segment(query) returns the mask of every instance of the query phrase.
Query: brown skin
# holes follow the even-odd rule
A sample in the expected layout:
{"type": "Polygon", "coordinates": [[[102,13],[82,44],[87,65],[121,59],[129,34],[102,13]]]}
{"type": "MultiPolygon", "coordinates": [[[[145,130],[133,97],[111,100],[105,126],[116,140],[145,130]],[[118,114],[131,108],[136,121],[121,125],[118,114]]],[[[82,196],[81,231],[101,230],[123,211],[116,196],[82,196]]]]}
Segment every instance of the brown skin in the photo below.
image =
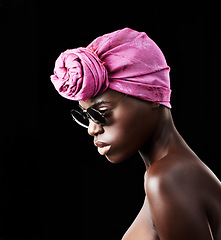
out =
{"type": "MultiPolygon", "coordinates": [[[[221,186],[220,182],[207,166],[195,155],[179,134],[174,126],[170,110],[165,107],[155,103],[146,102],[130,96],[128,96],[106,115],[107,125],[103,126],[97,124],[90,120],[88,132],[97,142],[101,141],[111,145],[110,149],[106,154],[107,159],[115,164],[125,160],[133,154],[138,151],[143,159],[147,170],[144,178],[145,180],[144,186],[146,195],[143,207],[135,220],[124,236],[122,240],[153,240],[157,239],[168,240],[217,240],[221,239],[221,186]]],[[[86,109],[96,103],[103,101],[107,102],[100,105],[97,109],[101,111],[110,108],[124,95],[120,93],[109,89],[102,94],[85,102],[80,102],[81,106],[86,109]]]]}

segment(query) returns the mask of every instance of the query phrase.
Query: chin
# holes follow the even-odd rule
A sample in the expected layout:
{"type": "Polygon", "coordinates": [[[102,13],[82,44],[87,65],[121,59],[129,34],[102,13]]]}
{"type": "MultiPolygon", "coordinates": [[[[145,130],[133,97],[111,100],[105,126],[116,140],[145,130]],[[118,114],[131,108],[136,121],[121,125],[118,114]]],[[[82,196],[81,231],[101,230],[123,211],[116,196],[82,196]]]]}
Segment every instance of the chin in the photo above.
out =
{"type": "Polygon", "coordinates": [[[121,163],[127,160],[132,154],[125,155],[119,154],[112,154],[110,155],[105,155],[105,156],[108,160],[110,162],[116,164],[121,163]]]}

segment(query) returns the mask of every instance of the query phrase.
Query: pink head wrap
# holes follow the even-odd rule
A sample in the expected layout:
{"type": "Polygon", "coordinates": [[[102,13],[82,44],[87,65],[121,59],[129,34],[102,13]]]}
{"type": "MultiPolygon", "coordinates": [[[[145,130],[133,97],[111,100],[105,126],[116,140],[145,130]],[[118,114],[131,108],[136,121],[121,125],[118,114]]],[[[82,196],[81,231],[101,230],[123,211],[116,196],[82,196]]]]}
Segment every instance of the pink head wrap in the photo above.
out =
{"type": "Polygon", "coordinates": [[[85,101],[95,96],[104,92],[107,88],[142,99],[147,101],[156,102],[171,108],[170,101],[170,93],[171,95],[169,73],[170,69],[166,62],[164,55],[156,44],[143,32],[138,32],[128,28],[123,29],[107,34],[97,38],[85,48],[77,48],[63,52],[57,59],[55,64],[54,75],[51,76],[51,80],[58,92],[64,97],[72,100],[81,101],[85,101]]]}

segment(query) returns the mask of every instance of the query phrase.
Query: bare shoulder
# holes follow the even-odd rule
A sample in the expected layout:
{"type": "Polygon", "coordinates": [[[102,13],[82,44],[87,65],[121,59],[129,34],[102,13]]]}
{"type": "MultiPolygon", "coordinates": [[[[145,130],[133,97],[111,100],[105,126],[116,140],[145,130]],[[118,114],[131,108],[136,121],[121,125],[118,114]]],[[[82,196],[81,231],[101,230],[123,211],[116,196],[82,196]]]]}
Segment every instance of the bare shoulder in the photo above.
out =
{"type": "Polygon", "coordinates": [[[214,232],[214,235],[220,234],[221,220],[221,207],[221,187],[220,182],[207,166],[200,161],[195,155],[182,155],[174,154],[165,157],[165,158],[153,164],[145,178],[145,188],[147,197],[150,205],[153,221],[160,236],[164,239],[211,239],[211,234],[208,225],[208,212],[211,217],[211,227],[214,232]],[[215,226],[212,222],[213,220],[220,224],[215,226]]]}
{"type": "Polygon", "coordinates": [[[177,195],[180,191],[183,193],[193,193],[192,197],[195,195],[202,196],[205,191],[217,191],[221,193],[221,185],[219,179],[215,175],[197,156],[191,155],[181,156],[177,154],[171,154],[160,160],[154,163],[146,176],[146,191],[152,191],[153,189],[156,194],[156,190],[163,191],[176,191],[177,195]]]}

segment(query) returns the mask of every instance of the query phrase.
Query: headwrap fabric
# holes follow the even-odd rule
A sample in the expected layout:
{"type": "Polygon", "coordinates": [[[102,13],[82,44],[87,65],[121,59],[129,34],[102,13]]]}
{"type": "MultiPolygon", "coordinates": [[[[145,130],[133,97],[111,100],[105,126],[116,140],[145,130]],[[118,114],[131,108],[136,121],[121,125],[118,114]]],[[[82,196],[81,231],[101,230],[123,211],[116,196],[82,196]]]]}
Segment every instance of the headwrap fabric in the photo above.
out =
{"type": "Polygon", "coordinates": [[[51,80],[55,87],[58,92],[64,97],[68,99],[77,101],[81,100],[85,101],[92,97],[96,96],[100,91],[105,91],[108,86],[108,76],[107,71],[103,63],[94,53],[87,49],[83,48],[76,48],[78,49],[66,50],[65,52],[61,53],[55,63],[54,75],[51,76],[51,80]]]}
{"type": "Polygon", "coordinates": [[[97,38],[85,48],[79,48],[66,51],[60,55],[55,64],[54,74],[50,77],[57,90],[62,96],[72,100],[85,101],[97,95],[102,93],[108,88],[145,100],[159,103],[171,109],[170,100],[170,93],[171,95],[169,73],[170,69],[166,62],[164,55],[156,44],[143,32],[138,32],[128,28],[123,29],[107,34],[97,38]]]}

